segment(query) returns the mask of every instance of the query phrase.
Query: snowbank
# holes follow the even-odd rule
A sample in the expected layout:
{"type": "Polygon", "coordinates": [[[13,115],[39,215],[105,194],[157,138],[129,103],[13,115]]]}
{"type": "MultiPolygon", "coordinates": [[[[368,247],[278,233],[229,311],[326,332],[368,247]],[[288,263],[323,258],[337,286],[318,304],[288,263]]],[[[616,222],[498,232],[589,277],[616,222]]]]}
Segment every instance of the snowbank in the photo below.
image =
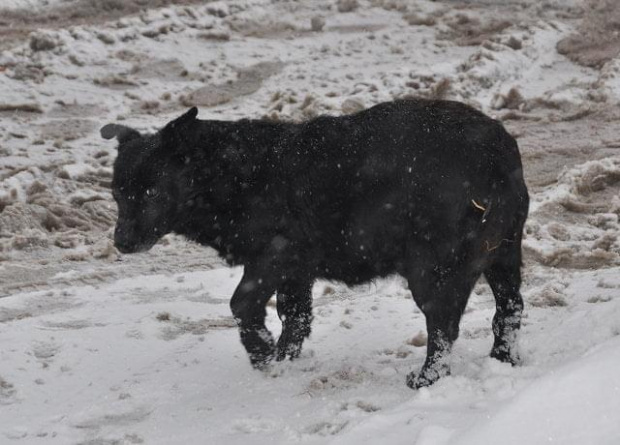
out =
{"type": "Polygon", "coordinates": [[[554,370],[531,385],[519,394],[507,405],[501,408],[487,420],[474,424],[471,429],[448,443],[462,445],[506,444],[510,445],[559,443],[569,445],[600,445],[617,443],[620,438],[620,339],[616,338],[595,348],[578,360],[554,370]]]}

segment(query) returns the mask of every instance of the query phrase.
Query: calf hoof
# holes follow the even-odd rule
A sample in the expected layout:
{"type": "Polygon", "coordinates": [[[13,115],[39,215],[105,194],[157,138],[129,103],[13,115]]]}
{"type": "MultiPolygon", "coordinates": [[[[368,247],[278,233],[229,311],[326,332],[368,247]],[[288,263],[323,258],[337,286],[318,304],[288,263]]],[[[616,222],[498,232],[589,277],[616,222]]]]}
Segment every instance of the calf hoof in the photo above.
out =
{"type": "Polygon", "coordinates": [[[275,344],[270,332],[265,327],[257,329],[241,329],[241,340],[249,356],[252,366],[256,369],[262,370],[266,368],[268,364],[272,361],[275,355],[275,344]]]}
{"type": "Polygon", "coordinates": [[[406,383],[408,387],[412,389],[417,390],[421,388],[431,386],[436,381],[432,381],[422,376],[416,376],[416,374],[412,372],[412,373],[408,374],[406,378],[406,383]]]}
{"type": "Polygon", "coordinates": [[[274,357],[273,353],[268,354],[264,354],[250,353],[249,355],[252,367],[257,370],[263,371],[268,369],[269,365],[274,357]]]}
{"type": "Polygon", "coordinates": [[[301,353],[303,340],[302,341],[290,342],[282,341],[282,336],[278,342],[276,360],[278,361],[282,361],[289,356],[289,359],[293,360],[299,357],[300,353],[301,353]]]}
{"type": "Polygon", "coordinates": [[[450,375],[450,370],[448,365],[444,365],[436,366],[433,368],[424,366],[419,376],[412,372],[406,376],[406,383],[408,387],[415,390],[433,385],[438,380],[442,377],[450,375]]]}
{"type": "Polygon", "coordinates": [[[291,360],[297,359],[300,355],[302,347],[300,343],[299,345],[289,345],[285,348],[278,348],[276,357],[276,361],[284,361],[287,357],[291,360]]]}
{"type": "Polygon", "coordinates": [[[291,326],[287,326],[285,325],[277,345],[277,353],[276,360],[281,361],[288,357],[292,360],[298,358],[301,352],[304,339],[310,336],[310,328],[309,323],[298,323],[291,326]]]}
{"type": "Polygon", "coordinates": [[[521,360],[518,354],[512,353],[511,355],[510,351],[505,348],[496,348],[494,347],[490,353],[490,357],[500,361],[500,362],[512,364],[510,365],[515,366],[519,364],[521,360]]]}

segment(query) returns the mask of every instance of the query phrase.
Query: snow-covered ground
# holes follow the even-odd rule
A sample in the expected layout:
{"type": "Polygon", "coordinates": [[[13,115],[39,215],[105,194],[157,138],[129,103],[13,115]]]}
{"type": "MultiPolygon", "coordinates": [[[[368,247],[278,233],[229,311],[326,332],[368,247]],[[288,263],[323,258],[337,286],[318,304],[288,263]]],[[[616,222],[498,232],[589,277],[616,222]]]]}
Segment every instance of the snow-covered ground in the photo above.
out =
{"type": "MultiPolygon", "coordinates": [[[[235,0],[170,6],[106,21],[110,8],[72,25],[65,12],[45,24],[0,22],[0,36],[29,30],[23,39],[0,53],[0,443],[161,444],[250,443],[367,444],[620,444],[620,152],[620,57],[612,58],[596,69],[577,65],[556,52],[556,43],[576,33],[589,6],[579,1],[478,2],[373,0],[356,2],[235,0]],[[523,365],[514,368],[489,359],[494,300],[487,284],[479,283],[469,303],[454,352],[452,374],[426,390],[410,391],[404,384],[406,373],[420,368],[425,355],[425,323],[402,279],[394,277],[351,289],[334,282],[315,285],[314,331],[298,361],[274,364],[266,373],[250,369],[227,304],[243,270],[226,268],[213,252],[169,235],[149,253],[120,256],[110,244],[116,210],[109,191],[114,145],[98,137],[100,126],[116,121],[150,132],[196,103],[202,118],[235,119],[242,117],[303,120],[321,114],[350,112],[387,100],[406,96],[443,97],[469,102],[505,122],[520,144],[533,203],[525,238],[524,295],[527,306],[521,340],[523,365]]],[[[0,8],[31,7],[34,14],[48,14],[69,1],[8,0],[0,8]]],[[[270,306],[268,325],[276,333],[280,330],[274,308],[270,306]]]]}
{"type": "Polygon", "coordinates": [[[53,6],[62,0],[1,0],[0,7],[8,9],[38,8],[44,8],[49,6],[53,6]]]}

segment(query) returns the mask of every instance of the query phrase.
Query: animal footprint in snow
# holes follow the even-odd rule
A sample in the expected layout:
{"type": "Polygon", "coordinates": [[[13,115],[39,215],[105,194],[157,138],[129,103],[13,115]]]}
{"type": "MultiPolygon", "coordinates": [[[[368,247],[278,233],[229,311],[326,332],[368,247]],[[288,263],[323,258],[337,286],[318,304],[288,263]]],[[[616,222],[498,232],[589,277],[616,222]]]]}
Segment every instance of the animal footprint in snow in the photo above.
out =
{"type": "Polygon", "coordinates": [[[133,410],[119,413],[110,413],[88,418],[80,419],[73,424],[73,427],[80,429],[98,430],[101,428],[109,426],[127,426],[142,422],[148,418],[152,411],[144,407],[139,407],[133,410]]]}
{"type": "Polygon", "coordinates": [[[57,355],[60,351],[60,346],[53,342],[36,342],[32,348],[32,352],[35,358],[45,362],[51,361],[51,359],[57,355]]]}
{"type": "Polygon", "coordinates": [[[330,422],[326,421],[324,422],[319,422],[315,424],[308,426],[305,431],[307,434],[314,435],[324,436],[337,435],[348,425],[349,421],[339,422],[330,422]]]}
{"type": "Polygon", "coordinates": [[[76,320],[56,321],[48,321],[43,323],[42,329],[51,330],[78,330],[88,328],[94,325],[89,320],[75,319],[76,320]]]}
{"type": "Polygon", "coordinates": [[[360,400],[354,405],[358,408],[365,412],[370,413],[375,412],[380,410],[381,408],[371,403],[360,400]]]}
{"type": "Polygon", "coordinates": [[[12,403],[15,395],[16,391],[13,385],[5,380],[0,376],[0,405],[4,405],[12,403]]]}
{"type": "Polygon", "coordinates": [[[161,338],[168,341],[173,340],[184,334],[204,335],[210,331],[215,330],[233,328],[237,327],[236,323],[232,317],[225,317],[217,319],[212,319],[192,320],[188,318],[183,319],[179,317],[175,317],[166,312],[157,315],[156,319],[167,324],[161,331],[161,338]]]}

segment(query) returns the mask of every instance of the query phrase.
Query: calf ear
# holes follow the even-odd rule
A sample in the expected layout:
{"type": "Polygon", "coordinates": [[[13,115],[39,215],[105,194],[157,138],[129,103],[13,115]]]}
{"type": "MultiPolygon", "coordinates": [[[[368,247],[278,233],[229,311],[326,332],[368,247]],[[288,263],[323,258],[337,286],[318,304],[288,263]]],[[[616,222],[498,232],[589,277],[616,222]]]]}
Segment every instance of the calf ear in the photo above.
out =
{"type": "Polygon", "coordinates": [[[166,125],[161,132],[164,145],[180,153],[184,153],[192,146],[189,142],[191,139],[191,131],[189,131],[189,127],[196,119],[198,112],[197,108],[193,107],[184,114],[166,125]]]}
{"type": "Polygon", "coordinates": [[[101,136],[105,139],[111,139],[115,137],[121,144],[137,138],[141,137],[140,133],[136,130],[122,125],[114,124],[108,124],[100,129],[101,136]]]}
{"type": "Polygon", "coordinates": [[[182,115],[168,124],[167,123],[166,128],[171,129],[175,129],[186,125],[194,121],[198,114],[198,110],[196,107],[192,107],[192,108],[182,115]]]}

